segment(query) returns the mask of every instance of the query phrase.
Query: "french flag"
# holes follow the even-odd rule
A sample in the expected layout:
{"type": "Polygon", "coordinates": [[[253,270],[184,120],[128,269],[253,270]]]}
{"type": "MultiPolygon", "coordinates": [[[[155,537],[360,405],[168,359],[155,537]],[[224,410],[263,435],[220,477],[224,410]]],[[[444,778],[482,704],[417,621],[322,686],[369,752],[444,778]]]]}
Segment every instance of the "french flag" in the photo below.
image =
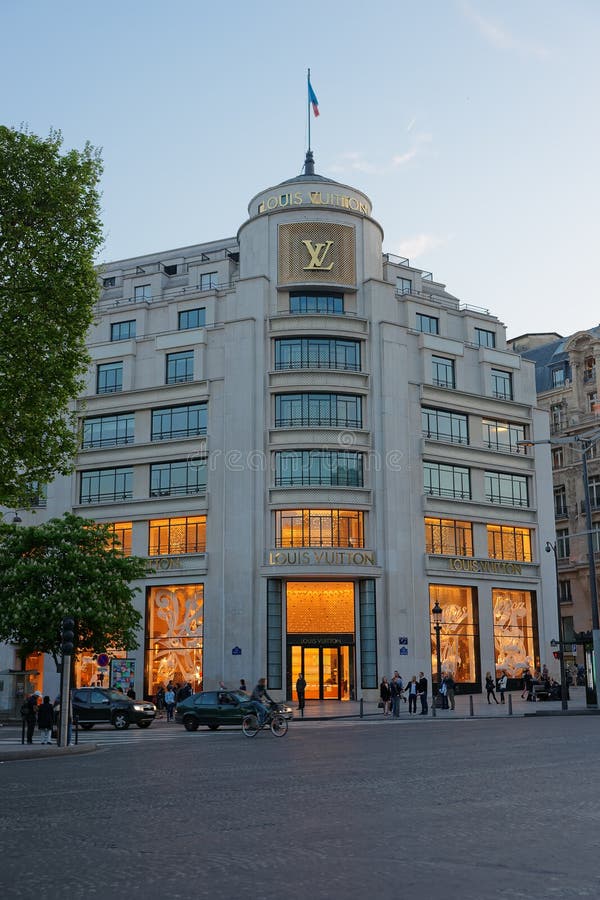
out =
{"type": "Polygon", "coordinates": [[[319,116],[319,106],[317,97],[311,85],[310,78],[309,76],[308,81],[308,100],[312,107],[315,118],[319,116]]]}

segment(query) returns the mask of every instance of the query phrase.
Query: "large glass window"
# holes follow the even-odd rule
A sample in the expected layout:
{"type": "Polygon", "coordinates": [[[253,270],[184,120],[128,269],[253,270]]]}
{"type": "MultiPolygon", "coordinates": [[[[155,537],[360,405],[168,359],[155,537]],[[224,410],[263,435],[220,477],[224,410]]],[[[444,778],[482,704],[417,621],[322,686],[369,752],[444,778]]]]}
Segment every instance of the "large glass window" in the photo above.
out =
{"type": "Polygon", "coordinates": [[[465,556],[473,556],[473,530],[471,522],[430,517],[425,517],[425,539],[426,553],[440,555],[465,556]]]}
{"type": "Polygon", "coordinates": [[[321,368],[360,371],[361,367],[360,341],[329,338],[318,338],[292,338],[276,339],[275,344],[275,369],[321,368]]]}
{"type": "Polygon", "coordinates": [[[313,313],[322,314],[332,314],[339,315],[344,313],[344,298],[343,294],[336,294],[314,293],[309,294],[292,292],[289,296],[289,309],[290,313],[303,314],[309,314],[313,313]]]}
{"type": "Polygon", "coordinates": [[[454,360],[433,355],[432,358],[432,380],[434,385],[449,388],[455,388],[455,367],[454,360]]]}
{"type": "Polygon", "coordinates": [[[121,392],[123,388],[123,361],[98,364],[97,369],[97,394],[103,394],[108,393],[121,392]]]}
{"type": "Polygon", "coordinates": [[[495,369],[491,369],[491,379],[492,395],[498,399],[509,400],[513,400],[512,376],[511,372],[495,369]]]}
{"type": "Polygon", "coordinates": [[[483,347],[494,348],[496,345],[496,337],[495,332],[481,328],[475,327],[475,336],[477,344],[483,347]]]}
{"type": "Polygon", "coordinates": [[[470,473],[469,468],[445,464],[424,462],[424,492],[427,494],[458,499],[470,499],[471,495],[470,482],[470,473]]]}
{"type": "Polygon", "coordinates": [[[110,341],[119,341],[134,338],[136,337],[136,320],[130,320],[126,321],[111,323],[111,334],[110,341]]]}
{"type": "Polygon", "coordinates": [[[149,694],[155,698],[159,687],[165,688],[170,681],[181,684],[189,683],[194,693],[203,690],[203,618],[204,588],[202,584],[185,584],[176,586],[154,587],[148,588],[147,603],[146,677],[149,694]]]}
{"type": "Polygon", "coordinates": [[[152,298],[152,292],[150,283],[143,285],[139,285],[134,287],[134,300],[139,301],[150,301],[152,298]]]}
{"type": "Polygon", "coordinates": [[[416,327],[418,331],[425,333],[438,334],[439,332],[439,318],[420,313],[416,313],[416,327]]]}
{"type": "Polygon", "coordinates": [[[207,430],[207,402],[180,406],[156,409],[152,411],[151,439],[154,441],[188,437],[206,434],[207,430]]]}
{"type": "Polygon", "coordinates": [[[275,453],[275,485],[280,486],[311,485],[354,486],[363,487],[363,453],[347,451],[313,450],[290,450],[275,453]]]}
{"type": "Polygon", "coordinates": [[[468,417],[464,414],[451,412],[446,410],[429,408],[422,408],[422,428],[424,436],[431,439],[466,444],[468,443],[468,417]]]}
{"type": "MultiPolygon", "coordinates": [[[[479,662],[479,634],[477,589],[464,586],[432,585],[429,588],[429,609],[438,603],[442,610],[440,637],[440,658],[442,675],[451,673],[456,683],[474,685],[480,681],[479,662]]],[[[436,635],[432,621],[430,627],[432,672],[437,673],[436,635]]]]}
{"type": "Polygon", "coordinates": [[[206,322],[206,312],[205,308],[194,308],[196,309],[183,310],[178,313],[178,329],[183,330],[204,327],[206,322]]]}
{"type": "Polygon", "coordinates": [[[209,272],[200,274],[198,287],[201,291],[205,291],[212,290],[216,289],[218,285],[218,272],[209,272]]]}
{"type": "Polygon", "coordinates": [[[362,428],[362,401],[360,396],[343,394],[313,393],[275,395],[275,427],[307,427],[316,426],[350,428],[362,428]]]}
{"type": "Polygon", "coordinates": [[[173,555],[195,553],[204,553],[206,549],[206,515],[170,518],[151,520],[149,524],[149,556],[173,555]]]}
{"type": "Polygon", "coordinates": [[[523,426],[509,423],[509,422],[493,420],[482,418],[483,439],[486,446],[491,449],[505,452],[520,453],[525,452],[523,447],[518,444],[525,440],[525,430],[523,426]]]}
{"type": "Polygon", "coordinates": [[[412,292],[413,283],[411,279],[403,277],[397,276],[396,281],[396,292],[402,295],[407,294],[412,292]]]}
{"type": "Polygon", "coordinates": [[[112,532],[114,545],[120,547],[124,555],[127,556],[131,555],[132,551],[132,522],[115,522],[109,524],[112,532]]]}
{"type": "Polygon", "coordinates": [[[113,446],[134,443],[134,413],[85,418],[83,425],[82,449],[113,446]]]}
{"type": "Polygon", "coordinates": [[[364,547],[363,511],[335,509],[292,509],[275,511],[275,547],[364,547]]]}
{"type": "Polygon", "coordinates": [[[207,463],[206,458],[198,458],[166,463],[152,464],[150,468],[150,496],[185,495],[203,493],[206,489],[206,477],[207,463]]]}
{"type": "Polygon", "coordinates": [[[531,539],[531,530],[527,528],[487,524],[488,546],[488,557],[494,559],[522,561],[532,562],[531,539]]]}
{"type": "Polygon", "coordinates": [[[532,591],[517,590],[492,589],[492,597],[494,621],[495,663],[497,673],[505,671],[510,678],[521,678],[526,669],[534,670],[539,662],[539,652],[537,636],[537,615],[535,597],[532,591]]]}
{"type": "Polygon", "coordinates": [[[487,471],[485,475],[485,496],[487,501],[497,504],[528,507],[528,490],[527,477],[518,475],[487,471]]]}
{"type": "Polygon", "coordinates": [[[192,381],[194,376],[193,372],[194,366],[194,354],[192,350],[167,354],[166,361],[166,383],[169,384],[192,381]]]}
{"type": "Polygon", "coordinates": [[[133,470],[130,466],[97,470],[82,471],[81,475],[80,490],[80,503],[98,503],[111,501],[131,499],[133,495],[133,470]]]}
{"type": "Polygon", "coordinates": [[[552,379],[552,387],[560,387],[564,385],[566,380],[566,371],[564,366],[560,366],[552,369],[551,373],[552,379]]]}

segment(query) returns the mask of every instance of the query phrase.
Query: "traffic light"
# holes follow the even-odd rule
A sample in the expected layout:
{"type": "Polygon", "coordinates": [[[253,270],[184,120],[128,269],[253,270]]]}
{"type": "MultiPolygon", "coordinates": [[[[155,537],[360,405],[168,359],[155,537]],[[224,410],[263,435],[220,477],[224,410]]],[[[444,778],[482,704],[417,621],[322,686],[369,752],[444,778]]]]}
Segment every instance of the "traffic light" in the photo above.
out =
{"type": "Polygon", "coordinates": [[[72,655],[74,650],[75,632],[74,633],[75,624],[74,619],[69,617],[62,618],[61,629],[61,652],[63,656],[68,656],[72,655]]]}

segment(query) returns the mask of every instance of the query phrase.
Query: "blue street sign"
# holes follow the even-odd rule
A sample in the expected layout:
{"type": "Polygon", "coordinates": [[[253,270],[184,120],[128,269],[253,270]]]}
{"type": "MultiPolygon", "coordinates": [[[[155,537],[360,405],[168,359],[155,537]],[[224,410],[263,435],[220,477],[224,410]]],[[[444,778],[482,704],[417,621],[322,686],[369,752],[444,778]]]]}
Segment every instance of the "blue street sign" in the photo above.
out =
{"type": "Polygon", "coordinates": [[[401,636],[398,638],[400,646],[401,645],[407,645],[408,643],[408,638],[405,636],[401,636]]]}
{"type": "Polygon", "coordinates": [[[408,655],[408,648],[404,646],[402,646],[399,651],[400,655],[404,656],[408,655]]]}
{"type": "Polygon", "coordinates": [[[232,649],[232,655],[234,655],[238,656],[242,654],[242,649],[237,646],[232,649]]]}

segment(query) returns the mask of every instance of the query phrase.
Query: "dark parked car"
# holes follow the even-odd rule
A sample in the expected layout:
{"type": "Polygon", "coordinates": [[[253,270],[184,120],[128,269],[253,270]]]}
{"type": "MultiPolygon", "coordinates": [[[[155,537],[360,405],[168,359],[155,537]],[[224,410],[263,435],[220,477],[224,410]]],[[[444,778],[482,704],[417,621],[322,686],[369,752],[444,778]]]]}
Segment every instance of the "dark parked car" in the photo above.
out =
{"type": "Polygon", "coordinates": [[[151,702],[140,700],[132,700],[120,692],[113,689],[92,687],[74,689],[72,696],[73,718],[78,717],[80,727],[86,730],[90,729],[96,724],[111,724],[117,729],[127,729],[131,723],[141,728],[148,728],[156,716],[156,706],[151,702]]]}
{"type": "MultiPolygon", "coordinates": [[[[248,695],[237,691],[221,691],[197,693],[178,703],[175,710],[175,719],[178,723],[182,723],[187,731],[195,731],[201,725],[206,726],[212,730],[216,730],[222,725],[241,725],[243,717],[254,709],[250,704],[250,699],[248,695]]],[[[287,719],[292,717],[292,711],[290,707],[284,707],[283,713],[287,719]]]]}

